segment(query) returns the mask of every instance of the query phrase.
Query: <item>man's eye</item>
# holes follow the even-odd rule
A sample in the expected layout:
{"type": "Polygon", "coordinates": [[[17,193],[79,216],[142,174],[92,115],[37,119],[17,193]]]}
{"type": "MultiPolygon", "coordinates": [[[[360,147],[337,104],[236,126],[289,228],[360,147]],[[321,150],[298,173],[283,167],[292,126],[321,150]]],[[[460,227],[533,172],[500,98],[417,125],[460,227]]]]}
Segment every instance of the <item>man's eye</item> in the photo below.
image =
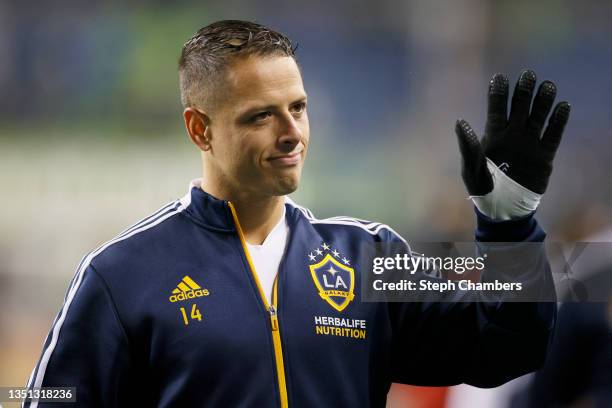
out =
{"type": "Polygon", "coordinates": [[[306,108],[306,103],[302,103],[304,102],[300,103],[299,103],[293,106],[293,112],[298,113],[302,113],[306,108]]]}
{"type": "Polygon", "coordinates": [[[251,117],[251,121],[254,122],[258,122],[264,120],[269,117],[271,116],[271,112],[267,111],[265,112],[261,112],[251,117]]]}

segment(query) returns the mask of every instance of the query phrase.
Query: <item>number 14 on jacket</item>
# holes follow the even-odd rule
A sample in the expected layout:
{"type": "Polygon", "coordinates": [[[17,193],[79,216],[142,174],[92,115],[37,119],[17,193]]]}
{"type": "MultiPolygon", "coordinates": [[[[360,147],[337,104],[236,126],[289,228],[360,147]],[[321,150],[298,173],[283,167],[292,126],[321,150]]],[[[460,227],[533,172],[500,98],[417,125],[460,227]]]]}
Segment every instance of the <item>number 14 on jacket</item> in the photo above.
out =
{"type": "MultiPolygon", "coordinates": [[[[196,304],[193,304],[191,309],[190,318],[192,320],[196,320],[201,321],[202,319],[202,315],[196,304]]],[[[182,315],[184,324],[189,326],[189,321],[187,313],[184,307],[180,307],[180,311],[182,315]]]]}

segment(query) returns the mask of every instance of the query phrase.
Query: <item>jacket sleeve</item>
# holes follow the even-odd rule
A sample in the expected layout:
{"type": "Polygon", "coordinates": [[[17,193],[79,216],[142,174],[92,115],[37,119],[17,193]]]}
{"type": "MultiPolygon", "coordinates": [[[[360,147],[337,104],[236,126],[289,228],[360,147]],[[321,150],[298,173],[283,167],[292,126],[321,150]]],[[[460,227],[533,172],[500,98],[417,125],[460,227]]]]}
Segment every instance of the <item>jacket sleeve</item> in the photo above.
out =
{"type": "MultiPolygon", "coordinates": [[[[442,295],[454,298],[408,303],[389,303],[390,317],[393,330],[392,363],[392,381],[423,386],[445,386],[465,383],[480,387],[495,387],[538,368],[543,364],[554,326],[556,311],[556,302],[507,302],[476,297],[471,293],[455,291],[442,295]]],[[[477,212],[476,240],[482,242],[520,242],[543,242],[545,235],[532,214],[519,220],[496,222],[477,212]]],[[[545,287],[550,293],[552,286],[552,278],[543,245],[538,245],[530,260],[533,264],[523,272],[524,260],[518,257],[512,262],[503,262],[496,265],[496,274],[511,275],[514,282],[522,282],[524,287],[538,289],[545,287]]]]}
{"type": "MultiPolygon", "coordinates": [[[[127,337],[124,331],[106,283],[90,264],[75,275],[62,306],[46,339],[41,356],[28,382],[28,388],[39,387],[76,387],[76,402],[79,407],[102,407],[119,406],[123,393],[127,392],[128,375],[130,362],[127,337]]],[[[55,406],[55,403],[34,400],[23,404],[24,407],[40,407],[55,406]]]]}

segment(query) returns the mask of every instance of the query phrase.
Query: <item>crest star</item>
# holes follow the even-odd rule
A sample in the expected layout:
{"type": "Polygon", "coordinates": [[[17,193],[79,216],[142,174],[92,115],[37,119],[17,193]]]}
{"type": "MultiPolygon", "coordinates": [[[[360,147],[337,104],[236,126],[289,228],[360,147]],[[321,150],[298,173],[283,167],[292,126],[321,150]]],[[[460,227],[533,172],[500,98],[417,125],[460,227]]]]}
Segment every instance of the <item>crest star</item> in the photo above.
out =
{"type": "Polygon", "coordinates": [[[335,274],[339,271],[337,271],[332,267],[334,266],[330,266],[329,269],[325,270],[328,272],[334,276],[335,276],[335,274]]]}
{"type": "Polygon", "coordinates": [[[311,252],[308,256],[310,260],[310,261],[314,261],[316,260],[316,256],[311,252]]]}
{"type": "Polygon", "coordinates": [[[342,260],[346,265],[350,265],[350,263],[348,259],[344,257],[343,256],[342,260]]]}
{"type": "Polygon", "coordinates": [[[330,248],[324,241],[322,245],[323,250],[329,250],[330,248]]]}
{"type": "Polygon", "coordinates": [[[333,250],[332,252],[335,257],[339,257],[339,252],[337,250],[333,250]]]}
{"type": "Polygon", "coordinates": [[[316,255],[322,255],[323,252],[318,248],[317,248],[315,252],[318,254],[316,255]]]}

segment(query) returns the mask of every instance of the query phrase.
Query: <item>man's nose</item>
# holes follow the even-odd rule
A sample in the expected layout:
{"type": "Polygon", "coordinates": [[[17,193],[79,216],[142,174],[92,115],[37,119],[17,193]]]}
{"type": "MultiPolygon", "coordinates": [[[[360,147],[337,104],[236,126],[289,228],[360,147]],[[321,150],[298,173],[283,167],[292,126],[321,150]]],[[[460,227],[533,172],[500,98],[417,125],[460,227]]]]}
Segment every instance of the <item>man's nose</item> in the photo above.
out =
{"type": "Polygon", "coordinates": [[[282,124],[279,130],[280,131],[280,135],[277,141],[281,150],[285,152],[289,152],[293,150],[297,144],[301,141],[302,137],[302,133],[295,118],[290,114],[283,116],[282,124]]]}

